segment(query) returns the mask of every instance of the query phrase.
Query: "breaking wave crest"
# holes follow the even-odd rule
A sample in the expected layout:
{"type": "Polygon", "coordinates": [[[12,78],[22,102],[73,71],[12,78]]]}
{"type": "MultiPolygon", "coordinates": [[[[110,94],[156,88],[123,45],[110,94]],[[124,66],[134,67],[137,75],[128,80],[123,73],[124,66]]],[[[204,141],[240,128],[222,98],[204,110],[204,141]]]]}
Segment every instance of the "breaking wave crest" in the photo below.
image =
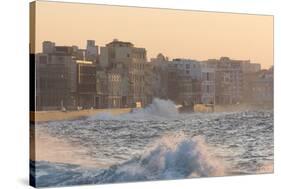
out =
{"type": "MultiPolygon", "coordinates": [[[[212,156],[207,145],[201,137],[194,137],[189,139],[179,136],[166,136],[159,141],[148,151],[141,156],[133,158],[130,160],[120,164],[114,165],[108,168],[94,170],[66,164],[58,164],[43,162],[36,162],[36,166],[44,166],[44,173],[38,173],[36,180],[38,181],[38,186],[63,185],[88,184],[99,183],[111,183],[137,181],[142,181],[170,179],[178,179],[194,177],[220,176],[224,175],[224,168],[221,163],[218,163],[212,156]]],[[[35,169],[40,170],[40,167],[39,167],[35,169]]]]}
{"type": "Polygon", "coordinates": [[[173,101],[169,100],[165,100],[157,98],[154,98],[151,104],[144,108],[134,109],[133,108],[132,112],[120,115],[113,115],[109,113],[105,112],[99,113],[97,115],[89,117],[88,119],[91,120],[136,120],[136,119],[140,120],[168,118],[176,118],[179,114],[177,109],[176,106],[173,101]]]}

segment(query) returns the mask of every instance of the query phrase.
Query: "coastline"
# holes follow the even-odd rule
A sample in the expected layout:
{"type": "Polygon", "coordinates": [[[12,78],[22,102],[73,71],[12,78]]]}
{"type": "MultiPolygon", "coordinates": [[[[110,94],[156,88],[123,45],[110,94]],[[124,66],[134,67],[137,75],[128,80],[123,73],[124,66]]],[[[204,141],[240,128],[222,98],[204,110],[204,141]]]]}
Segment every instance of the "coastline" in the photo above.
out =
{"type": "Polygon", "coordinates": [[[124,113],[128,113],[133,109],[129,108],[116,108],[114,109],[95,109],[71,111],[65,111],[67,112],[59,111],[42,111],[30,112],[30,121],[33,122],[55,121],[62,120],[67,120],[78,119],[82,117],[92,116],[97,114],[100,113],[109,113],[113,115],[119,115],[124,113]]]}
{"type": "MultiPolygon", "coordinates": [[[[131,112],[132,108],[115,108],[111,109],[90,109],[86,110],[68,111],[44,111],[30,112],[30,121],[33,122],[56,121],[63,120],[72,120],[82,118],[82,117],[93,116],[99,113],[109,113],[113,115],[118,115],[131,112]]],[[[198,108],[194,108],[194,112],[208,113],[213,112],[228,112],[245,111],[261,109],[273,109],[273,106],[268,104],[259,105],[245,104],[237,104],[235,105],[216,105],[213,110],[209,107],[203,105],[199,105],[198,108]]]]}

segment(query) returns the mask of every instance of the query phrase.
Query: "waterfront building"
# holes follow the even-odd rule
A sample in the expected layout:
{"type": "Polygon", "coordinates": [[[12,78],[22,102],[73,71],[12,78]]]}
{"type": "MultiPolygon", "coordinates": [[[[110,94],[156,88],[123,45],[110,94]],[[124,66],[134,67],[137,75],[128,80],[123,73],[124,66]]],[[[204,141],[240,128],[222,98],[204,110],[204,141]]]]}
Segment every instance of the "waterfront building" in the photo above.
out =
{"type": "Polygon", "coordinates": [[[96,106],[96,101],[95,103],[96,95],[96,63],[95,65],[92,61],[80,60],[76,60],[77,68],[77,106],[80,108],[86,109],[91,108],[95,108],[96,106]]]}
{"type": "Polygon", "coordinates": [[[67,109],[75,109],[76,105],[76,99],[77,85],[76,81],[77,75],[77,69],[75,59],[72,55],[72,47],[62,46],[55,46],[55,44],[51,42],[43,42],[43,53],[40,53],[35,56],[36,68],[36,92],[37,96],[36,101],[36,108],[39,110],[67,109]]]}
{"type": "Polygon", "coordinates": [[[165,57],[162,53],[158,54],[156,58],[152,58],[151,61],[146,64],[145,69],[145,91],[148,101],[147,103],[151,103],[152,99],[155,98],[167,99],[168,97],[168,66],[170,63],[167,57],[165,57]]]}
{"type": "Polygon", "coordinates": [[[187,59],[182,59],[176,58],[178,59],[174,59],[171,61],[171,65],[170,67],[172,72],[170,75],[171,77],[171,74],[176,74],[176,77],[170,85],[176,85],[177,91],[177,93],[176,102],[180,104],[187,105],[192,105],[196,102],[193,101],[198,97],[196,97],[200,92],[199,90],[197,81],[199,80],[200,74],[200,65],[198,61],[187,59]],[[199,91],[194,91],[197,89],[199,91]]]}
{"type": "Polygon", "coordinates": [[[200,87],[201,93],[200,97],[201,103],[206,104],[214,104],[215,102],[215,67],[214,65],[203,62],[200,62],[201,73],[200,82],[201,80],[200,87]]]}
{"type": "Polygon", "coordinates": [[[261,65],[257,63],[252,63],[248,60],[243,62],[242,63],[243,81],[243,95],[242,93],[243,99],[242,97],[244,103],[253,103],[254,98],[253,89],[255,81],[258,79],[258,73],[259,73],[261,69],[261,65]]]}
{"type": "Polygon", "coordinates": [[[116,39],[100,48],[100,55],[99,49],[94,40],[88,40],[87,45],[85,49],[81,49],[77,46],[56,46],[55,42],[47,41],[43,41],[42,52],[35,55],[36,65],[36,106],[37,110],[59,110],[98,108],[120,108],[141,106],[145,106],[151,103],[153,98],[169,99],[178,104],[189,106],[196,104],[215,104],[260,103],[271,102],[269,97],[273,96],[273,84],[271,84],[273,71],[260,70],[260,64],[252,63],[248,60],[233,60],[227,57],[222,57],[219,59],[212,59],[205,61],[201,61],[177,58],[171,61],[161,53],[147,63],[146,53],[146,49],[136,47],[130,42],[120,41],[116,39]],[[260,94],[255,94],[259,90],[260,94]]]}
{"type": "Polygon", "coordinates": [[[56,46],[55,43],[48,41],[44,41],[42,45],[43,52],[36,54],[36,75],[37,73],[36,82],[36,105],[39,110],[71,110],[79,108],[91,108],[95,107],[96,87],[96,62],[92,61],[87,61],[86,50],[84,49],[80,49],[76,46],[56,46]]]}
{"type": "Polygon", "coordinates": [[[253,100],[255,104],[269,105],[273,106],[273,98],[274,93],[273,88],[274,82],[273,84],[274,72],[273,67],[269,68],[271,69],[265,70],[261,70],[261,71],[257,73],[257,79],[254,81],[253,82],[252,94],[253,100]]]}
{"type": "Polygon", "coordinates": [[[123,89],[122,84],[122,75],[120,71],[118,70],[110,70],[108,73],[108,108],[120,108],[123,106],[122,99],[123,95],[122,94],[123,89]]]}
{"type": "Polygon", "coordinates": [[[243,79],[242,68],[241,63],[244,61],[238,60],[233,60],[227,57],[222,57],[219,59],[212,59],[205,61],[208,64],[212,64],[215,68],[215,103],[218,104],[234,104],[239,103],[242,101],[243,79]]]}
{"type": "Polygon", "coordinates": [[[180,104],[190,105],[203,103],[204,104],[213,104],[215,100],[214,101],[215,95],[215,68],[210,64],[208,64],[194,60],[186,59],[173,59],[169,66],[169,98],[180,104]]]}
{"type": "Polygon", "coordinates": [[[97,95],[95,100],[96,106],[96,108],[107,108],[108,106],[108,76],[106,71],[105,70],[97,69],[96,74],[96,93],[97,95]]]}
{"type": "Polygon", "coordinates": [[[145,106],[146,101],[146,97],[144,93],[144,67],[147,62],[146,57],[146,51],[144,48],[140,48],[134,47],[133,43],[120,41],[116,39],[102,47],[101,46],[100,53],[100,60],[99,64],[102,69],[106,69],[109,73],[111,69],[115,69],[118,67],[122,67],[122,72],[123,76],[122,79],[127,80],[128,84],[124,90],[128,93],[121,98],[125,101],[128,106],[134,106],[138,102],[145,106]]]}

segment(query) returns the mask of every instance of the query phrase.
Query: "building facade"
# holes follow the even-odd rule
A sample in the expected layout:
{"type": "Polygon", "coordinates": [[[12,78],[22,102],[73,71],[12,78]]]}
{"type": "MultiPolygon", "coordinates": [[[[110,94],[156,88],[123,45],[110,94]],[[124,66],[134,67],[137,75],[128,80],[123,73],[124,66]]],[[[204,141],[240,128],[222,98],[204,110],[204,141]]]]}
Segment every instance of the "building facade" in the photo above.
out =
{"type": "Polygon", "coordinates": [[[77,92],[76,77],[77,69],[76,65],[75,60],[72,55],[72,48],[64,46],[55,46],[55,44],[51,42],[43,42],[43,53],[37,54],[35,58],[36,66],[36,92],[38,97],[36,101],[36,105],[37,109],[41,110],[58,109],[74,109],[76,105],[76,90],[77,92]]]}
{"type": "Polygon", "coordinates": [[[242,67],[241,65],[242,61],[238,60],[233,60],[227,57],[222,57],[219,59],[212,59],[205,62],[214,66],[215,70],[215,103],[218,104],[236,104],[242,102],[243,88],[243,76],[242,67]]]}
{"type": "Polygon", "coordinates": [[[169,99],[173,101],[177,104],[181,104],[185,106],[192,106],[195,104],[219,104],[223,105],[243,103],[273,103],[273,68],[269,70],[261,70],[260,64],[252,63],[248,60],[235,60],[225,57],[203,61],[177,58],[170,61],[167,57],[160,53],[157,57],[147,61],[146,49],[136,47],[130,42],[114,40],[99,49],[94,40],[88,40],[86,48],[82,49],[76,46],[57,46],[54,42],[48,41],[43,41],[42,53],[37,53],[35,57],[36,77],[36,110],[66,110],[100,108],[115,108],[142,107],[152,103],[153,98],[169,99]]]}
{"type": "Polygon", "coordinates": [[[58,46],[54,43],[49,41],[44,41],[42,46],[43,52],[36,54],[35,58],[36,76],[36,106],[37,110],[74,110],[80,107],[87,108],[94,107],[95,103],[96,84],[95,65],[93,61],[86,61],[85,51],[75,46],[58,46]]]}
{"type": "Polygon", "coordinates": [[[158,54],[156,58],[152,58],[150,62],[148,62],[145,66],[145,94],[149,103],[151,103],[154,97],[155,98],[168,99],[168,67],[170,63],[167,57],[165,57],[162,53],[158,54]]]}
{"type": "Polygon", "coordinates": [[[77,70],[77,106],[80,108],[87,109],[92,108],[96,108],[96,101],[95,103],[96,95],[96,64],[92,64],[94,63],[90,61],[80,60],[76,60],[77,70]]]}
{"type": "Polygon", "coordinates": [[[134,47],[133,43],[114,40],[112,42],[108,43],[105,47],[101,47],[100,54],[100,60],[99,64],[102,69],[107,70],[107,73],[109,73],[109,80],[111,83],[112,73],[116,74],[118,72],[120,80],[123,86],[121,90],[118,94],[122,94],[122,96],[115,96],[114,98],[122,99],[122,103],[120,105],[128,107],[133,107],[136,102],[138,102],[145,105],[147,101],[144,90],[145,81],[144,80],[145,74],[144,67],[147,62],[146,55],[146,51],[144,48],[140,48],[134,47]]]}
{"type": "Polygon", "coordinates": [[[257,77],[253,82],[252,92],[253,102],[256,104],[269,105],[273,106],[274,95],[274,91],[273,89],[274,85],[273,81],[274,75],[274,71],[273,67],[268,70],[261,70],[261,71],[257,73],[257,77]]]}
{"type": "Polygon", "coordinates": [[[207,104],[213,104],[215,100],[215,68],[212,64],[208,64],[204,62],[200,62],[195,60],[185,59],[175,59],[170,63],[169,68],[169,75],[168,79],[169,85],[169,98],[173,100],[178,103],[187,105],[202,104],[200,103],[207,104]]]}

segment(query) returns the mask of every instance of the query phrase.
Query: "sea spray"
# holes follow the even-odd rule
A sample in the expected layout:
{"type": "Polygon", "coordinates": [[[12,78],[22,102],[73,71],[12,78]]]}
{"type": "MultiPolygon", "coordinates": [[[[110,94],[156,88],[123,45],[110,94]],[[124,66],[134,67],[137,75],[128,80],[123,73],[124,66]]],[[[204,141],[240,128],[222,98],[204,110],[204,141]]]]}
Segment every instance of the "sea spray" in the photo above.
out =
{"type": "Polygon", "coordinates": [[[115,183],[119,182],[142,181],[169,179],[179,179],[195,177],[220,176],[224,174],[224,166],[213,158],[209,149],[202,137],[187,138],[182,135],[173,136],[169,135],[161,138],[153,147],[142,155],[135,157],[130,160],[123,163],[114,165],[108,168],[102,169],[90,169],[64,164],[55,164],[43,162],[37,162],[38,166],[45,166],[44,170],[50,172],[47,174],[38,174],[37,180],[42,182],[38,185],[43,186],[50,184],[55,185],[71,185],[75,183],[83,184],[100,183],[115,183]],[[56,179],[60,177],[65,177],[59,180],[62,182],[56,183],[56,179]],[[50,179],[52,174],[56,174],[56,178],[50,179]],[[48,181],[53,183],[43,183],[48,181]]]}
{"type": "MultiPolygon", "coordinates": [[[[30,162],[36,166],[36,172],[31,172],[37,178],[38,186],[62,185],[69,185],[118,182],[167,179],[171,178],[175,179],[189,177],[250,174],[273,172],[273,145],[273,111],[249,111],[245,112],[214,113],[208,114],[183,114],[169,118],[157,116],[155,120],[151,114],[149,120],[143,120],[134,119],[128,115],[128,121],[125,116],[120,120],[103,120],[105,121],[83,119],[68,121],[45,122],[36,125],[36,133],[45,138],[47,131],[52,137],[56,137],[70,144],[78,145],[87,152],[85,158],[92,158],[94,162],[105,164],[105,166],[99,166],[89,167],[82,164],[74,167],[75,161],[71,162],[58,163],[43,161],[30,162]],[[174,133],[184,133],[186,136],[174,133]]],[[[53,151],[52,147],[44,150],[53,151]]],[[[75,153],[77,151],[70,149],[75,153]]]]}
{"type": "Polygon", "coordinates": [[[175,104],[170,100],[165,100],[157,98],[154,98],[151,104],[144,108],[139,108],[133,109],[131,113],[128,113],[120,115],[113,115],[107,112],[102,112],[97,114],[97,115],[89,117],[88,120],[139,120],[146,120],[161,119],[174,118],[176,119],[179,114],[175,104]]]}

